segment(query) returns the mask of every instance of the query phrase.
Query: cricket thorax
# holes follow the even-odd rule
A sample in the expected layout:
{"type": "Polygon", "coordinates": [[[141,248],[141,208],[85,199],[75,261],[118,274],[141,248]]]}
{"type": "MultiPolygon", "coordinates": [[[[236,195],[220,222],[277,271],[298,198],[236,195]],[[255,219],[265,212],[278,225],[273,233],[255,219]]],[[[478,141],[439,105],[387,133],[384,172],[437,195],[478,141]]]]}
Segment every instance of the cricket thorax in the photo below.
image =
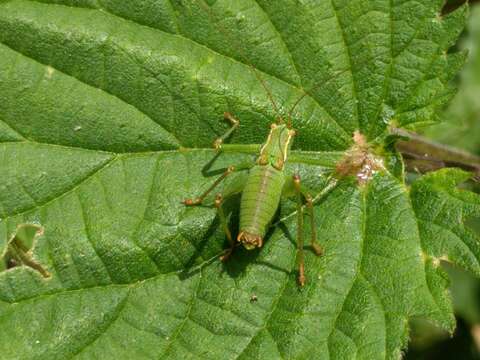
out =
{"type": "Polygon", "coordinates": [[[262,165],[271,165],[278,170],[282,170],[287,159],[290,148],[292,143],[292,139],[295,135],[295,131],[291,129],[284,124],[279,125],[275,124],[271,124],[271,129],[266,142],[261,148],[260,155],[257,161],[257,164],[262,165]]]}

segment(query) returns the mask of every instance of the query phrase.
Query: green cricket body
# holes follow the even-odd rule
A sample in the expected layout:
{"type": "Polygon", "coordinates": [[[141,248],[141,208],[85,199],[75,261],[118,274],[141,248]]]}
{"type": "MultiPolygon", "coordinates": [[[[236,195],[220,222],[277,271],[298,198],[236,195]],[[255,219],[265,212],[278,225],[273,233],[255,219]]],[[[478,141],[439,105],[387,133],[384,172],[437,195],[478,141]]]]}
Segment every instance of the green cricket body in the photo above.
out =
{"type": "Polygon", "coordinates": [[[272,124],[270,132],[266,141],[261,148],[260,153],[255,166],[251,169],[244,189],[242,194],[240,212],[240,228],[237,241],[243,244],[245,248],[250,250],[263,245],[263,239],[272,220],[278,208],[282,194],[285,179],[284,166],[289,153],[295,131],[291,129],[285,124],[272,124]]]}

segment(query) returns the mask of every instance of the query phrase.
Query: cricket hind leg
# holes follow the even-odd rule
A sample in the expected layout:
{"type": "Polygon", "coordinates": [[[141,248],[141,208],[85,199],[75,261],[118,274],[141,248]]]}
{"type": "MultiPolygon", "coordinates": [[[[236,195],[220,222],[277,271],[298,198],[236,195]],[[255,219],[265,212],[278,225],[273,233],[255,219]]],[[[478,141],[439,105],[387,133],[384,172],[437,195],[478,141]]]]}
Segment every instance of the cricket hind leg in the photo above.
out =
{"type": "Polygon", "coordinates": [[[223,198],[222,194],[217,194],[215,201],[215,205],[220,221],[222,227],[229,243],[230,247],[225,250],[224,253],[220,258],[221,261],[224,262],[228,260],[233,252],[236,244],[233,238],[230,230],[228,226],[227,217],[226,217],[222,206],[223,202],[223,198]]]}
{"type": "Polygon", "coordinates": [[[314,252],[317,256],[321,256],[323,253],[322,247],[318,244],[317,237],[317,232],[315,220],[314,207],[313,209],[314,200],[304,186],[302,186],[300,176],[296,174],[293,177],[293,183],[296,195],[297,203],[297,250],[299,266],[298,273],[298,281],[300,286],[304,286],[306,280],[305,275],[304,252],[304,232],[303,199],[305,199],[310,219],[310,224],[311,232],[310,243],[314,252]]]}
{"type": "Polygon", "coordinates": [[[311,230],[311,238],[310,243],[314,252],[317,256],[319,256],[323,255],[324,251],[322,247],[320,245],[317,240],[317,230],[315,221],[315,217],[313,205],[313,200],[312,196],[308,193],[304,194],[305,198],[307,204],[306,205],[309,213],[311,230]]]}
{"type": "Polygon", "coordinates": [[[303,209],[303,205],[301,187],[301,183],[300,176],[295,174],[293,177],[293,182],[296,194],[297,204],[297,234],[296,238],[297,242],[298,273],[298,281],[299,285],[303,287],[305,284],[306,279],[305,278],[304,249],[303,226],[304,228],[303,209]]]}

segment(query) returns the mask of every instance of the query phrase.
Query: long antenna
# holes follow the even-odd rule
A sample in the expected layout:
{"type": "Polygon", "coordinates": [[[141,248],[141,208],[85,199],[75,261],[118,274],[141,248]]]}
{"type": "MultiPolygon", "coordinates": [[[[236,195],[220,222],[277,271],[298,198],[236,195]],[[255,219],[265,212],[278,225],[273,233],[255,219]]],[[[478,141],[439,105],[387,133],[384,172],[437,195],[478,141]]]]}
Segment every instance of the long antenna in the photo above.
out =
{"type": "MultiPolygon", "coordinates": [[[[203,2],[205,0],[195,0],[209,15],[214,21],[218,28],[228,40],[234,43],[236,49],[239,53],[243,61],[249,66],[264,89],[281,123],[285,122],[273,98],[272,94],[258,70],[254,67],[245,55],[235,38],[231,37],[223,27],[216,19],[209,6],[203,2]]],[[[336,73],[331,77],[328,80],[322,79],[318,81],[308,90],[302,89],[303,93],[294,103],[288,114],[288,127],[292,127],[292,115],[294,110],[301,102],[305,97],[310,96],[312,97],[311,92],[321,86],[327,84],[331,81],[336,79],[340,75],[351,70],[352,69],[345,69],[336,73]]],[[[385,55],[387,52],[379,54],[372,59],[367,59],[358,65],[365,64],[385,55]]]]}
{"type": "Polygon", "coordinates": [[[283,118],[275,101],[271,92],[267,86],[264,79],[263,79],[258,71],[251,63],[245,55],[241,48],[234,38],[232,38],[215,17],[209,6],[206,5],[203,0],[195,0],[209,15],[222,33],[227,39],[235,44],[235,48],[239,53],[243,61],[249,65],[252,71],[261,85],[264,89],[280,122],[282,123],[284,122],[283,118]]]}

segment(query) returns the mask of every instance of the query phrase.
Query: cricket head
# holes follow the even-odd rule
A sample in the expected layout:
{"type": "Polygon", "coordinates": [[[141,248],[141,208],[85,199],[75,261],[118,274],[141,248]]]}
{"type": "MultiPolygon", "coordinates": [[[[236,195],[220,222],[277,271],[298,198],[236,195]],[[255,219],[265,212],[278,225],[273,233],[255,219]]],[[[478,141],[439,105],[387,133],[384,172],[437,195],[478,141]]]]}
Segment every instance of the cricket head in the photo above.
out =
{"type": "Polygon", "coordinates": [[[273,123],[271,126],[270,132],[265,143],[261,148],[260,155],[257,161],[258,165],[271,165],[277,169],[282,170],[286,161],[292,144],[292,140],[295,135],[295,131],[285,124],[277,124],[273,123]]]}
{"type": "Polygon", "coordinates": [[[242,231],[238,234],[237,241],[240,243],[248,250],[251,250],[258,247],[262,247],[263,243],[263,237],[259,235],[255,235],[244,231],[242,231]]]}

